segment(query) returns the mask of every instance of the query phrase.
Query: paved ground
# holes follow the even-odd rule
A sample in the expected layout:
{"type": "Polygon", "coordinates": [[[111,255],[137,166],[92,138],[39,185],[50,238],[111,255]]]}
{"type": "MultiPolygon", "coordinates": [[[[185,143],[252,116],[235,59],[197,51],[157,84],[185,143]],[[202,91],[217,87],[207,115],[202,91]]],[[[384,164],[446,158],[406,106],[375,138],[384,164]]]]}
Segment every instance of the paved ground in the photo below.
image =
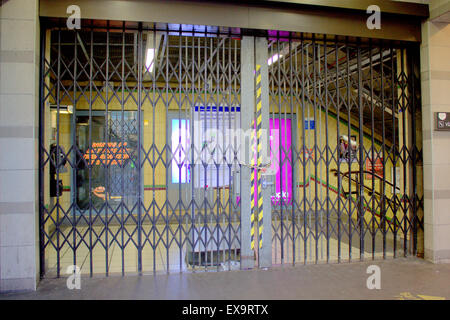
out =
{"type": "Polygon", "coordinates": [[[450,299],[450,264],[432,264],[420,259],[412,258],[398,258],[400,259],[324,265],[312,265],[289,267],[277,267],[267,270],[257,270],[159,275],[131,276],[124,277],[114,276],[107,278],[81,278],[81,290],[68,290],[66,284],[66,279],[46,279],[41,282],[36,292],[20,293],[11,293],[0,295],[0,299],[226,299],[331,299],[450,299]],[[366,273],[367,267],[373,264],[379,266],[381,271],[381,290],[369,290],[366,286],[367,279],[370,275],[366,273]]]}

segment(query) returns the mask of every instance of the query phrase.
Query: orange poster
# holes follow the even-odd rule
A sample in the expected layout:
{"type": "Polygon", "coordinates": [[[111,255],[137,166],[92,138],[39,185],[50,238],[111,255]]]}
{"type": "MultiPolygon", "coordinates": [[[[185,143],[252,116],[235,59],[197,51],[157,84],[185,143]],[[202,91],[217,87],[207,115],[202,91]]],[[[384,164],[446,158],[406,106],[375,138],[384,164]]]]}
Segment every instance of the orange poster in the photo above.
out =
{"type": "MultiPolygon", "coordinates": [[[[373,160],[373,156],[372,158],[368,158],[366,159],[365,170],[371,172],[373,172],[380,177],[383,178],[383,158],[379,157],[377,157],[374,162],[373,160]]],[[[366,179],[372,180],[372,174],[368,173],[366,173],[366,179]]]]}

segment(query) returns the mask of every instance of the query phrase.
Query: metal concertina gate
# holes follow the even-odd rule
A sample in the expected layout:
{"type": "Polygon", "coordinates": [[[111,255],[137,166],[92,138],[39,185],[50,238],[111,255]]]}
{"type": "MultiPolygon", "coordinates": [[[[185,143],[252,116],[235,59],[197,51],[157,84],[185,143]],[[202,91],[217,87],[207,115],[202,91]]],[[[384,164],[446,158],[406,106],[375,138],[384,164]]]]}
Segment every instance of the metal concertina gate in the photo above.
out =
{"type": "Polygon", "coordinates": [[[81,30],[67,30],[62,20],[51,20],[41,30],[40,136],[40,224],[41,276],[64,276],[68,267],[78,265],[84,274],[144,273],[242,269],[287,264],[351,261],[355,259],[395,257],[399,255],[421,255],[423,251],[423,205],[421,117],[418,62],[418,47],[414,44],[323,35],[270,31],[266,32],[218,27],[102,21],[87,21],[81,30]]]}

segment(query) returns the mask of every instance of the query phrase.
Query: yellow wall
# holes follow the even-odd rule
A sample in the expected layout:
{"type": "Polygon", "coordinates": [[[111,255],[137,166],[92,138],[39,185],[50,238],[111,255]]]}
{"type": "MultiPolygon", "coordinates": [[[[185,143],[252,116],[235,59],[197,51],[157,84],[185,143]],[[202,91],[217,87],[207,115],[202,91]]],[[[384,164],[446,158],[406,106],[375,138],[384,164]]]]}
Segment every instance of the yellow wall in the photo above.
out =
{"type": "MultiPolygon", "coordinates": [[[[166,143],[166,110],[180,110],[176,101],[171,95],[163,93],[154,107],[147,98],[142,102],[143,118],[143,138],[142,145],[147,153],[153,142],[153,120],[155,124],[155,133],[154,142],[160,153],[166,143]],[[162,98],[171,100],[167,109],[162,98]]],[[[147,159],[143,166],[144,185],[148,188],[144,192],[143,199],[146,209],[150,205],[154,196],[157,205],[161,208],[166,198],[166,190],[151,190],[151,186],[162,187],[166,186],[166,170],[161,159],[153,171],[147,159]]],[[[315,195],[315,181],[322,181],[323,185],[319,183],[317,197],[324,202],[326,195],[326,174],[325,153],[323,153],[322,158],[317,165],[317,180],[308,180],[315,175],[315,165],[311,160],[306,168],[306,182],[310,182],[306,192],[313,209],[315,205],[311,202],[315,195]]],[[[329,193],[330,199],[334,204],[337,194],[331,190],[337,190],[337,177],[330,171],[337,168],[337,153],[336,148],[338,140],[337,133],[337,121],[336,117],[328,116],[328,136],[329,146],[332,151],[329,155],[331,162],[329,166],[329,193]]],[[[203,94],[201,101],[198,94],[185,96],[179,93],[175,93],[175,97],[183,102],[181,107],[183,115],[191,104],[200,105],[206,100],[213,104],[212,97],[224,104],[232,99],[227,96],[213,97],[203,94]]],[[[68,152],[71,145],[71,115],[61,115],[60,122],[60,142],[68,152]]],[[[326,138],[325,112],[316,109],[316,130],[318,147],[324,150],[326,138]]],[[[303,142],[302,133],[301,109],[298,105],[294,105],[294,114],[298,113],[297,120],[297,151],[301,148],[303,142]]],[[[109,110],[121,110],[121,92],[118,92],[118,97],[110,95],[108,106],[109,110]]],[[[129,93],[130,96],[124,106],[124,110],[137,110],[137,104],[131,97],[137,98],[137,92],[129,93]]],[[[391,172],[392,164],[387,155],[388,145],[386,151],[386,161],[385,176],[386,180],[392,182],[391,172]]],[[[314,147],[314,130],[306,130],[306,145],[309,149],[314,147]]],[[[92,110],[105,110],[105,104],[98,96],[92,105],[92,110]]],[[[70,192],[64,192],[60,200],[64,207],[68,208],[71,202],[70,192]]],[[[76,106],[77,110],[89,109],[87,98],[81,97],[76,106]]],[[[302,166],[297,162],[298,183],[302,185],[305,180],[302,166]]],[[[345,114],[344,120],[340,122],[340,135],[348,135],[348,128],[345,114]]],[[[65,187],[71,185],[71,175],[70,171],[61,175],[65,187]]],[[[364,135],[364,148],[369,151],[372,146],[371,137],[364,135]]],[[[300,186],[296,191],[296,198],[299,204],[303,197],[303,190],[300,186]]],[[[279,100],[272,97],[271,102],[271,112],[279,112],[275,103],[279,100]]],[[[341,163],[341,172],[346,172],[350,169],[348,163],[341,163]]],[[[284,100],[282,106],[282,113],[291,114],[284,100]]],[[[228,199],[228,191],[224,190],[222,196],[222,202],[225,203],[228,199]]],[[[385,192],[388,198],[392,197],[391,187],[387,186],[385,192]]],[[[351,135],[356,135],[359,142],[359,130],[352,128],[351,135]]],[[[373,217],[370,211],[365,211],[365,218],[369,220],[373,217]]],[[[359,170],[359,163],[352,163],[351,170],[359,170]]],[[[348,191],[348,179],[343,179],[344,190],[348,191]]],[[[364,184],[372,188],[372,180],[365,179],[364,184]]],[[[380,151],[382,146],[378,143],[374,143],[375,151],[380,151]]],[[[376,180],[375,185],[375,191],[379,192],[380,181],[376,180]]],[[[67,98],[61,104],[73,104],[67,98]]],[[[314,116],[313,109],[311,106],[309,110],[310,117],[314,116]]],[[[388,210],[387,216],[392,217],[392,210],[388,210]]],[[[370,197],[366,191],[366,200],[369,201],[370,197]]],[[[308,110],[305,108],[305,116],[308,117],[308,110]]],[[[155,160],[159,157],[155,151],[155,160]]],[[[148,156],[152,161],[152,152],[148,156]]],[[[356,186],[352,182],[352,191],[356,186]]],[[[344,206],[346,200],[342,198],[344,206]]],[[[365,130],[370,132],[370,127],[365,130]]],[[[150,91],[150,97],[154,97],[150,91]]],[[[374,210],[379,212],[380,208],[374,210]]],[[[142,158],[146,157],[142,153],[142,158]]]]}
{"type": "MultiPolygon", "coordinates": [[[[337,117],[329,115],[327,124],[325,111],[317,109],[315,126],[317,145],[317,152],[314,152],[314,159],[318,159],[316,164],[312,158],[307,164],[305,169],[306,173],[306,180],[303,174],[303,168],[300,163],[298,166],[298,180],[300,185],[306,184],[306,196],[314,209],[314,205],[313,201],[316,195],[316,180],[318,185],[317,192],[317,197],[319,201],[318,208],[326,199],[327,187],[326,183],[327,179],[326,154],[326,128],[328,128],[328,147],[329,145],[328,157],[330,162],[328,169],[330,208],[336,203],[337,193],[332,191],[338,189],[338,178],[332,170],[337,170],[338,166],[337,160],[338,156],[337,143],[338,145],[337,117]],[[317,172],[317,179],[313,179],[316,177],[315,172],[317,172]],[[323,151],[321,155],[319,151],[323,151]]],[[[363,134],[363,139],[365,152],[370,152],[374,147],[374,153],[378,152],[382,155],[382,145],[380,140],[374,138],[374,143],[372,143],[372,137],[367,134],[363,134]]],[[[297,120],[297,151],[303,144],[302,110],[299,108],[297,120]]],[[[389,182],[393,181],[391,172],[393,167],[392,162],[388,157],[388,151],[390,146],[385,146],[385,180],[389,182]]],[[[382,185],[382,180],[378,179],[369,179],[364,174],[364,185],[379,192],[382,185]]],[[[350,171],[356,171],[360,169],[359,163],[340,162],[340,173],[346,173],[350,171]]],[[[306,147],[310,149],[314,149],[314,130],[305,130],[305,139],[306,147]]],[[[348,136],[348,125],[347,116],[340,114],[346,118],[339,120],[339,134],[348,136]]],[[[378,215],[381,210],[380,198],[375,194],[374,212],[378,215]]],[[[359,145],[360,130],[351,125],[350,136],[354,135],[359,145]]],[[[303,186],[297,189],[296,198],[300,204],[304,197],[304,193],[303,186]]],[[[349,180],[343,177],[342,182],[343,191],[349,192],[349,180]]],[[[386,183],[385,194],[389,200],[392,196],[392,188],[386,183]]],[[[365,210],[365,217],[366,221],[372,219],[372,210],[365,210]]],[[[370,199],[369,191],[365,191],[365,197],[369,204],[369,208],[372,209],[370,199]]],[[[310,118],[314,118],[314,108],[310,107],[309,114],[310,118]]],[[[341,207],[346,205],[347,201],[344,197],[341,197],[341,207]]],[[[356,183],[351,182],[351,190],[356,191],[356,183]]],[[[388,210],[386,214],[388,218],[392,218],[392,210],[388,210]]],[[[357,211],[352,210],[352,214],[356,219],[357,211]]],[[[305,118],[308,118],[308,110],[305,108],[305,118]]],[[[357,203],[353,201],[351,205],[353,209],[357,203]]],[[[356,179],[356,174],[353,174],[351,178],[356,179]]],[[[356,200],[356,193],[351,196],[356,200]]],[[[364,128],[370,132],[370,127],[364,128]]],[[[359,149],[357,155],[359,159],[359,149]]],[[[299,157],[304,157],[301,153],[299,157]]],[[[366,170],[365,163],[363,169],[366,170]]]]}
{"type": "MultiPolygon", "coordinates": [[[[195,105],[202,105],[204,100],[212,104],[213,100],[222,102],[231,101],[231,97],[227,96],[214,96],[202,94],[189,95],[185,98],[184,94],[175,93],[174,96],[163,93],[154,107],[147,97],[143,102],[141,107],[143,111],[142,120],[142,145],[146,153],[149,152],[153,143],[153,131],[155,131],[154,143],[159,152],[154,152],[156,165],[154,171],[149,163],[153,161],[153,152],[150,152],[147,159],[145,154],[140,154],[143,162],[143,173],[145,192],[144,190],[143,201],[146,208],[150,206],[154,197],[157,204],[161,209],[166,199],[166,191],[161,189],[166,187],[166,169],[163,162],[167,159],[164,151],[159,161],[157,161],[160,156],[157,154],[162,152],[166,143],[166,110],[178,111],[179,107],[177,101],[183,101],[181,108],[183,117],[193,101],[195,105]],[[171,101],[167,108],[164,101],[171,101]],[[154,191],[152,187],[155,186],[154,191]]],[[[64,147],[67,152],[72,144],[71,137],[71,116],[66,114],[62,114],[60,124],[60,144],[64,147]]],[[[108,110],[122,110],[121,97],[121,92],[117,92],[118,97],[109,94],[108,110]]],[[[135,91],[134,93],[128,93],[130,96],[124,105],[124,110],[132,110],[137,111],[137,105],[134,99],[138,99],[135,91]]],[[[79,93],[79,100],[76,105],[76,110],[89,110],[89,101],[79,93]]],[[[105,104],[101,98],[97,97],[92,104],[92,110],[105,110],[105,104]]],[[[71,201],[70,196],[70,192],[64,192],[63,196],[59,199],[63,206],[69,208],[71,201]]],[[[59,175],[63,182],[64,186],[70,187],[71,183],[71,172],[59,175]]],[[[228,201],[229,190],[221,190],[221,197],[223,205],[228,201]]],[[[62,105],[73,104],[67,97],[60,104],[62,105]]],[[[219,197],[215,190],[213,198],[219,197]]],[[[153,99],[152,93],[148,95],[153,99]]],[[[70,164],[65,165],[70,169],[70,164]]],[[[103,98],[106,94],[102,94],[103,98]]]]}

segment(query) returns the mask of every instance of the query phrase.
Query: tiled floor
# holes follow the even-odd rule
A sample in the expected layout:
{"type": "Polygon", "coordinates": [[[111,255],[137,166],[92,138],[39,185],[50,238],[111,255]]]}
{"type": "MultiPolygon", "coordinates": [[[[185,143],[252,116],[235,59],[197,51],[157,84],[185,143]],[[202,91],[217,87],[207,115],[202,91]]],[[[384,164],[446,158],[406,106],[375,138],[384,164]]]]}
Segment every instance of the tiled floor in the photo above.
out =
{"type": "MultiPolygon", "coordinates": [[[[126,225],[123,231],[119,226],[109,225],[107,234],[104,226],[94,226],[91,234],[87,226],[79,227],[76,239],[78,247],[74,250],[69,245],[74,244],[73,233],[70,227],[61,230],[64,237],[60,236],[59,268],[61,277],[69,273],[68,268],[74,264],[81,268],[82,274],[90,274],[91,270],[93,274],[105,275],[108,269],[109,274],[123,273],[132,274],[138,273],[138,252],[137,248],[138,238],[135,225],[126,225]],[[92,253],[88,248],[92,238],[93,245],[92,253]],[[108,248],[104,248],[108,236],[108,248]],[[84,236],[84,242],[80,240],[80,235],[84,236]]],[[[240,258],[227,259],[228,247],[227,242],[222,242],[220,249],[225,249],[226,255],[220,257],[219,265],[211,263],[205,268],[205,255],[200,258],[200,265],[193,266],[187,264],[188,243],[186,242],[187,228],[180,232],[178,224],[170,224],[168,229],[163,225],[157,225],[153,231],[149,225],[142,226],[147,236],[143,234],[141,240],[144,244],[142,251],[142,270],[144,274],[175,272],[183,272],[193,270],[214,270],[233,269],[240,258]],[[155,243],[154,250],[149,242],[155,243]],[[183,243],[181,250],[178,243],[183,243]]],[[[273,221],[274,230],[277,230],[272,242],[272,264],[277,265],[299,263],[322,263],[327,262],[327,249],[329,254],[328,262],[345,261],[360,260],[360,237],[355,233],[351,242],[345,232],[338,242],[336,235],[331,235],[328,244],[324,233],[316,238],[314,228],[308,228],[308,238],[306,242],[298,233],[294,242],[292,239],[291,224],[288,220],[284,222],[284,233],[282,246],[279,222],[273,221]],[[350,248],[353,256],[350,260],[350,248]]],[[[46,277],[51,278],[57,275],[58,252],[50,245],[46,250],[45,258],[46,262],[46,277]]],[[[382,234],[378,233],[375,240],[376,250],[372,257],[372,237],[366,233],[364,254],[365,258],[382,258],[382,234]]],[[[222,239],[221,235],[217,236],[217,230],[213,224],[209,226],[212,231],[212,236],[204,237],[204,231],[200,231],[202,236],[192,238],[213,239],[208,244],[210,261],[216,259],[213,255],[217,248],[216,239],[222,239]]],[[[386,255],[387,259],[393,256],[392,243],[392,236],[388,234],[386,255]]],[[[229,239],[227,226],[221,225],[225,239],[229,239]]],[[[239,248],[238,240],[235,240],[232,249],[239,248]]],[[[239,233],[238,225],[234,224],[234,232],[239,233]]],[[[201,247],[203,252],[204,246],[197,244],[196,251],[201,247]]],[[[399,249],[402,243],[397,240],[399,249]]],[[[58,243],[55,237],[53,243],[58,243]]],[[[232,254],[239,254],[232,250],[232,254]]],[[[304,234],[301,228],[299,233],[304,234]]]]}
{"type": "MultiPolygon", "coordinates": [[[[89,274],[91,269],[93,274],[106,274],[107,269],[109,274],[120,273],[138,273],[138,252],[137,248],[138,238],[135,226],[126,226],[124,230],[120,230],[120,226],[112,226],[108,227],[108,249],[105,248],[106,238],[105,226],[93,226],[92,238],[93,248],[92,253],[88,250],[91,238],[88,226],[78,227],[79,234],[84,235],[84,244],[77,235],[77,244],[81,243],[75,250],[71,247],[73,243],[73,234],[70,228],[62,229],[62,234],[67,238],[67,242],[62,245],[59,255],[59,267],[61,275],[66,274],[69,267],[76,265],[80,268],[82,273],[89,274]]],[[[179,224],[171,224],[169,229],[162,225],[157,225],[149,235],[150,227],[144,226],[149,239],[142,235],[142,239],[144,243],[142,251],[142,273],[180,272],[195,269],[205,269],[204,264],[205,258],[200,258],[200,266],[191,266],[186,264],[186,255],[189,247],[185,237],[189,232],[177,230],[179,224]],[[152,241],[155,236],[155,249],[150,244],[148,240],[152,241]]],[[[57,275],[58,263],[58,251],[50,244],[46,249],[45,256],[47,272],[45,276],[51,278],[57,275]]],[[[222,239],[221,235],[217,238],[217,230],[213,224],[210,228],[213,234],[212,241],[208,243],[207,248],[213,251],[217,250],[216,239],[222,239]]],[[[223,224],[221,227],[225,235],[224,239],[229,240],[228,229],[223,224]]],[[[220,249],[228,249],[228,243],[223,240],[220,249]]],[[[232,250],[239,248],[238,241],[234,239],[232,250]]],[[[218,268],[228,265],[229,260],[224,257],[220,261],[226,265],[218,268]]],[[[196,249],[206,247],[197,242],[196,249]]],[[[209,268],[218,269],[217,265],[210,264],[209,268]]],[[[204,230],[200,229],[204,240],[204,230]]],[[[63,243],[62,235],[59,244],[63,243]]],[[[57,243],[56,236],[52,240],[57,243]]],[[[238,226],[234,225],[238,233],[238,226]]],[[[210,257],[209,262],[214,258],[210,257]]]]}
{"type": "MultiPolygon", "coordinates": [[[[283,223],[283,236],[281,236],[281,221],[272,221],[274,233],[272,244],[272,262],[276,265],[297,262],[304,263],[306,259],[306,263],[325,262],[328,260],[330,262],[360,260],[360,252],[361,240],[359,230],[353,230],[351,240],[349,236],[349,227],[343,224],[338,239],[338,231],[330,231],[328,243],[326,233],[327,228],[323,225],[318,227],[318,232],[315,231],[314,222],[307,224],[306,230],[306,242],[304,239],[305,235],[303,221],[297,221],[295,226],[295,237],[293,237],[293,222],[286,219],[283,223]]],[[[366,229],[364,240],[364,250],[362,250],[365,258],[383,258],[383,240],[385,243],[385,257],[390,258],[394,256],[394,241],[396,244],[397,255],[403,253],[403,238],[398,237],[395,241],[392,232],[387,232],[384,240],[380,229],[376,233],[374,239],[366,229]]]]}

